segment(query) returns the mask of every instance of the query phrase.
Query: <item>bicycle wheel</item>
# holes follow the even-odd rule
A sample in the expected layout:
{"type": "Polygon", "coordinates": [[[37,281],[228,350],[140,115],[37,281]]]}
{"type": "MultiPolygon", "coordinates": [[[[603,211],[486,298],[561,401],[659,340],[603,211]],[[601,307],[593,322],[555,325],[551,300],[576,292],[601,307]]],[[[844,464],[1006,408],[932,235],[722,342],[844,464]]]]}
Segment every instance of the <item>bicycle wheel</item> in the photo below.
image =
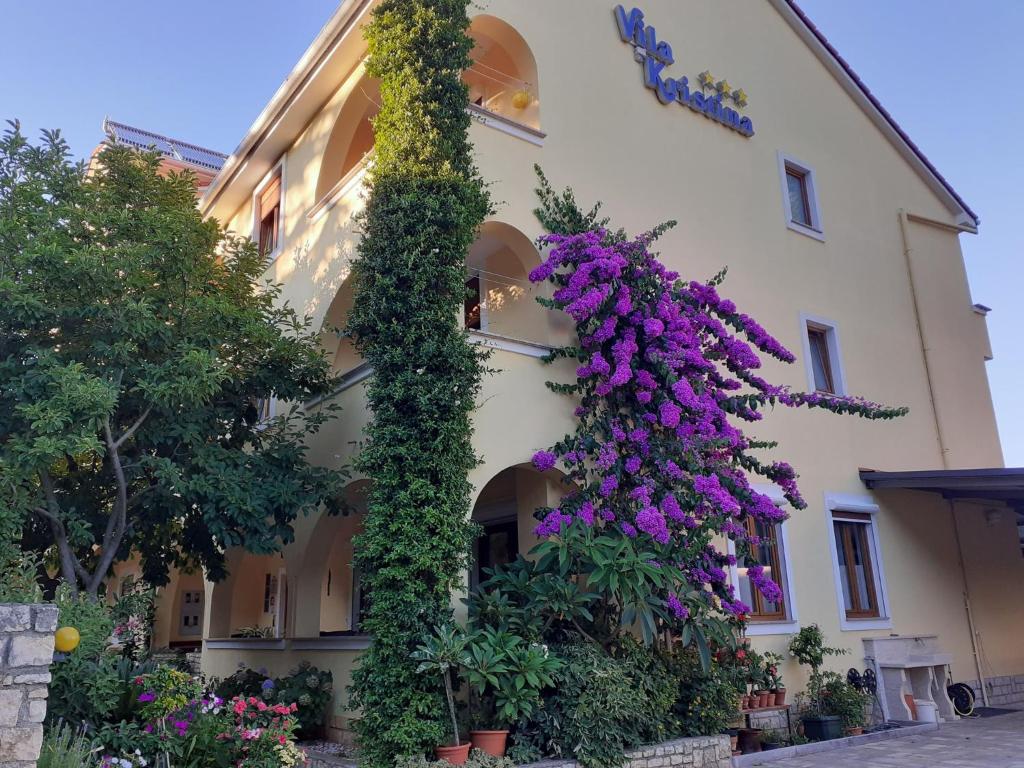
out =
{"type": "Polygon", "coordinates": [[[975,706],[975,694],[972,688],[964,683],[955,683],[947,687],[947,693],[953,705],[955,713],[962,717],[967,717],[973,713],[975,706]]]}

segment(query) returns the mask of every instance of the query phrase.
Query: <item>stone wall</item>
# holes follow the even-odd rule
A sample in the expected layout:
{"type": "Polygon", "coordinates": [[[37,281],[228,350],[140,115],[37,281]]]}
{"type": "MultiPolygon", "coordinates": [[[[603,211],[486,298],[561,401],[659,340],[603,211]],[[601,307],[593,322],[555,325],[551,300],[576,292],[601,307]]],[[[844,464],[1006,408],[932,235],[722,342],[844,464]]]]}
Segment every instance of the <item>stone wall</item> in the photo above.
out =
{"type": "MultiPolygon", "coordinates": [[[[987,678],[986,682],[990,707],[1012,707],[1024,704],[1024,675],[1013,675],[987,678]]],[[[980,684],[977,680],[965,681],[974,690],[976,697],[976,706],[983,706],[984,701],[980,684]]]]}
{"type": "Polygon", "coordinates": [[[46,712],[47,686],[51,679],[49,669],[54,651],[54,634],[57,627],[58,611],[56,605],[34,605],[0,604],[0,768],[34,768],[42,742],[42,725],[46,712]]]}
{"type": "MultiPolygon", "coordinates": [[[[729,736],[717,736],[686,738],[641,748],[627,752],[624,768],[731,768],[731,750],[729,736]]],[[[318,753],[311,749],[309,768],[354,768],[356,762],[352,759],[318,753]]],[[[579,764],[571,760],[548,760],[527,765],[521,768],[578,768],[579,764]]]]}
{"type": "MultiPolygon", "coordinates": [[[[641,748],[627,752],[624,768],[731,768],[731,750],[729,737],[722,735],[681,739],[641,748]]],[[[531,764],[525,768],[578,768],[578,763],[571,760],[550,760],[531,764]]]]}

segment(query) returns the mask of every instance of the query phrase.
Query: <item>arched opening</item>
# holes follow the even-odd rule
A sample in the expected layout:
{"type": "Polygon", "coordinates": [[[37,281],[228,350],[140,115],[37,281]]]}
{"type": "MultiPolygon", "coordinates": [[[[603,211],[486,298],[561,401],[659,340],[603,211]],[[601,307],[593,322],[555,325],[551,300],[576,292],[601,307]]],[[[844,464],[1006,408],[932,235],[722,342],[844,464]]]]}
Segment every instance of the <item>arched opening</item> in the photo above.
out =
{"type": "Polygon", "coordinates": [[[540,129],[540,99],[536,61],[524,38],[511,26],[494,16],[478,15],[472,19],[468,32],[475,44],[471,52],[472,64],[464,74],[464,79],[469,87],[471,104],[536,129],[540,129]]]}
{"type": "Polygon", "coordinates": [[[486,570],[512,561],[520,554],[526,556],[538,541],[534,531],[539,522],[533,515],[538,508],[557,505],[568,489],[559,472],[553,470],[542,474],[526,464],[507,468],[499,472],[483,487],[473,507],[472,519],[481,526],[481,534],[475,543],[470,576],[470,587],[474,588],[487,578],[486,570]]]}
{"type": "Polygon", "coordinates": [[[256,555],[237,548],[227,553],[228,577],[214,585],[211,595],[211,617],[208,638],[277,638],[285,636],[288,597],[287,590],[286,567],[283,554],[256,555]]]}
{"type": "Polygon", "coordinates": [[[369,480],[359,480],[347,486],[344,496],[346,511],[337,515],[322,514],[313,530],[303,556],[297,587],[301,595],[319,592],[319,600],[307,598],[302,605],[296,606],[303,614],[296,617],[297,633],[303,636],[333,637],[359,634],[360,620],[365,613],[366,603],[358,571],[354,565],[353,539],[361,530],[367,504],[369,480]]]}
{"type": "Polygon", "coordinates": [[[355,82],[338,116],[325,148],[317,181],[315,195],[318,202],[337,189],[364,165],[374,147],[372,120],[378,113],[380,99],[379,82],[364,73],[355,82]]]}
{"type": "Polygon", "coordinates": [[[484,224],[467,257],[467,295],[464,319],[467,328],[499,336],[542,344],[549,342],[547,315],[544,309],[536,300],[543,288],[530,282],[528,273],[540,263],[540,256],[532,242],[516,228],[506,224],[492,221],[484,224]]]}
{"type": "Polygon", "coordinates": [[[363,361],[350,337],[345,334],[349,312],[352,308],[354,299],[352,276],[347,276],[342,283],[325,316],[321,337],[321,342],[332,364],[332,372],[339,374],[344,374],[359,366],[363,361]]]}

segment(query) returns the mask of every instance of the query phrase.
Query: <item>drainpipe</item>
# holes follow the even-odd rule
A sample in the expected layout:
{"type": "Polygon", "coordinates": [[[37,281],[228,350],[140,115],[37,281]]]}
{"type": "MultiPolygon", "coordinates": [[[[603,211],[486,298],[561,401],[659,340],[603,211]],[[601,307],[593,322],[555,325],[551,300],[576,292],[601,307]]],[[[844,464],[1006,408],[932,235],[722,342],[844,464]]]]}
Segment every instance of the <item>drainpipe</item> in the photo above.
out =
{"type": "Polygon", "coordinates": [[[949,497],[948,502],[954,530],[958,560],[963,582],[963,598],[969,629],[976,670],[981,688],[983,702],[985,706],[989,706],[987,683],[982,667],[977,640],[977,633],[974,622],[969,592],[967,576],[964,560],[954,500],[949,497]]]}
{"type": "Polygon", "coordinates": [[[943,469],[949,469],[948,456],[948,449],[943,432],[939,409],[934,390],[929,346],[921,319],[920,310],[912,263],[912,250],[910,246],[907,229],[908,215],[904,209],[900,209],[898,214],[903,247],[904,258],[908,277],[916,325],[923,354],[929,397],[931,403],[940,455],[943,469]]]}

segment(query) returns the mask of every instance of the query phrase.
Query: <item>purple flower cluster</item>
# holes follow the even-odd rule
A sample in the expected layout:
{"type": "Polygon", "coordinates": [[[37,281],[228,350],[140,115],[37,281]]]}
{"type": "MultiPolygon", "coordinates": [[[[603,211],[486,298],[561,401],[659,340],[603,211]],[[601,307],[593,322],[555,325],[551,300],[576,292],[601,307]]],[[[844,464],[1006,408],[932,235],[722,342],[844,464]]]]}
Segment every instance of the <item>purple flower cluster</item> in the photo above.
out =
{"type": "MultiPolygon", "coordinates": [[[[714,542],[723,535],[736,541],[738,551],[747,551],[757,540],[748,533],[748,520],[771,526],[785,518],[783,510],[749,483],[756,474],[775,484],[794,508],[804,507],[793,468],[782,462],[763,464],[750,453],[752,443],[737,424],[757,422],[769,406],[815,407],[872,418],[891,418],[903,412],[855,398],[789,391],[758,376],[762,354],[789,364],[796,357],[759,324],[718,293],[717,283],[682,282],[649,251],[654,233],[625,241],[601,229],[570,236],[551,235],[543,239],[549,249],[545,261],[530,273],[530,280],[554,282],[553,303],[575,321],[579,347],[569,351],[581,363],[577,369],[577,434],[549,451],[535,453],[532,464],[544,472],[562,460],[579,492],[561,509],[546,511],[536,531],[539,536],[559,536],[570,525],[582,525],[599,535],[639,538],[683,578],[666,589],[665,604],[677,620],[690,615],[677,594],[707,594],[708,609],[739,615],[750,610],[734,596],[726,570],[736,559],[716,549],[714,542]]],[[[759,568],[751,567],[751,583],[771,601],[780,590],[759,568]]]]}

